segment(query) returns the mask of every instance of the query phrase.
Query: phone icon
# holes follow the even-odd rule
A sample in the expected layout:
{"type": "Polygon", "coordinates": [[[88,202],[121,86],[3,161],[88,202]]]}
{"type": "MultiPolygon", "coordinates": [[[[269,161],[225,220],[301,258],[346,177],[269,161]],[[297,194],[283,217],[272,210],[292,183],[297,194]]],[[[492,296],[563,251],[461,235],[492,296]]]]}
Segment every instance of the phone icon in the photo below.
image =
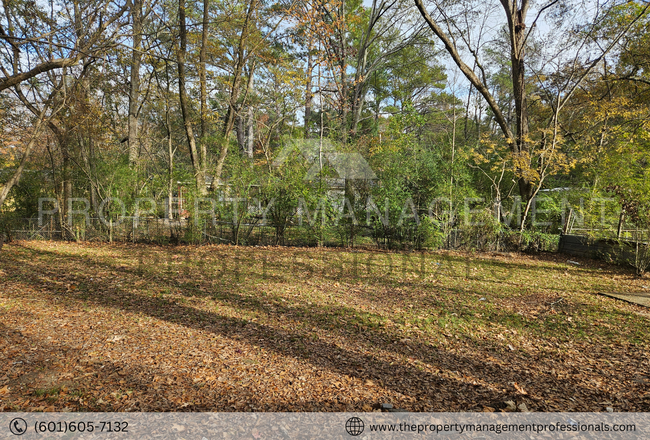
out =
{"type": "Polygon", "coordinates": [[[25,433],[27,429],[27,424],[25,420],[21,418],[14,418],[10,423],[10,431],[15,435],[21,435],[25,433]]]}

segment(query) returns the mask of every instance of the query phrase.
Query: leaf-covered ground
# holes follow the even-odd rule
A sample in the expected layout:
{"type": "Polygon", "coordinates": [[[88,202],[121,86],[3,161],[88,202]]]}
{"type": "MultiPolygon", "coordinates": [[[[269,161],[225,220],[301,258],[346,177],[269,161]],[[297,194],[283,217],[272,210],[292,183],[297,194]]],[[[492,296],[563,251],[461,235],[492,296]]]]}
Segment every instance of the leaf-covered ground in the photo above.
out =
{"type": "Polygon", "coordinates": [[[0,411],[118,411],[371,411],[376,404],[391,403],[398,408],[416,411],[502,410],[508,400],[536,411],[650,411],[649,309],[594,294],[648,289],[649,279],[637,279],[627,270],[584,259],[576,266],[560,255],[537,256],[443,253],[407,254],[325,249],[248,248],[224,246],[169,247],[41,242],[15,242],[5,246],[0,254],[0,411]]]}

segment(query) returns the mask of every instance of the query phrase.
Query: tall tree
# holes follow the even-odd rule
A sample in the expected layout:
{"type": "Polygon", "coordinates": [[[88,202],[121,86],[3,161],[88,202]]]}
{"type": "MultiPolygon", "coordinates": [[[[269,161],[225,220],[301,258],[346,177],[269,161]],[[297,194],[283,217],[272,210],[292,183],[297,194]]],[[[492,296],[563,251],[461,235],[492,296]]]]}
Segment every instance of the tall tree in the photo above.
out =
{"type": "Polygon", "coordinates": [[[200,104],[200,125],[201,129],[200,138],[200,157],[202,165],[202,172],[205,177],[207,171],[207,145],[208,123],[207,119],[208,115],[207,102],[207,72],[206,65],[209,28],[209,10],[210,0],[203,0],[202,32],[201,33],[201,43],[199,59],[200,104]]]}
{"type": "MultiPolygon", "coordinates": [[[[467,2],[463,4],[457,21],[453,13],[460,12],[448,4],[437,0],[432,1],[436,14],[435,19],[429,12],[422,0],[414,0],[421,15],[435,35],[441,40],[450,56],[470,83],[482,95],[508,144],[513,156],[520,194],[527,203],[527,210],[539,187],[529,171],[537,166],[532,160],[528,105],[527,84],[532,76],[526,76],[527,48],[533,38],[532,33],[543,13],[555,7],[569,7],[559,0],[549,0],[538,7],[535,17],[527,22],[527,18],[531,5],[530,0],[500,0],[499,6],[505,17],[504,27],[506,32],[510,65],[510,81],[512,85],[515,113],[515,126],[511,127],[504,115],[503,110],[488,88],[487,76],[480,54],[480,48],[471,44],[471,14],[494,13],[494,8],[491,4],[467,2]],[[474,67],[470,67],[463,59],[462,50],[466,50],[472,55],[474,67]]],[[[645,6],[641,12],[631,18],[629,24],[622,26],[619,33],[604,47],[587,44],[591,39],[588,34],[582,42],[577,42],[577,48],[591,47],[600,52],[584,69],[579,61],[582,55],[574,53],[576,64],[580,66],[564,85],[555,102],[550,125],[557,124],[557,116],[565,103],[588,74],[615,46],[619,40],[640,17],[646,13],[650,4],[645,6]]],[[[606,12],[605,6],[598,5],[598,12],[606,12]]],[[[594,27],[592,23],[587,23],[587,27],[594,27]]],[[[599,20],[601,14],[596,14],[599,20]]],[[[555,141],[549,144],[555,146],[555,141]]]]}
{"type": "MultiPolygon", "coordinates": [[[[35,117],[34,130],[24,150],[21,162],[2,192],[2,203],[6,198],[12,186],[18,183],[35,143],[47,128],[59,139],[63,139],[55,121],[59,111],[68,105],[70,96],[77,86],[76,81],[83,77],[90,65],[105,58],[107,54],[115,49],[115,41],[120,39],[125,22],[124,17],[132,4],[128,0],[121,5],[104,2],[86,2],[74,1],[67,7],[55,12],[55,3],[14,2],[4,1],[0,21],[0,39],[7,49],[0,52],[0,70],[4,76],[0,81],[0,92],[11,90],[25,109],[35,117]]],[[[63,179],[66,192],[70,197],[71,187],[69,179],[63,179]]],[[[66,144],[61,148],[66,157],[70,157],[66,144]]]]}
{"type": "MultiPolygon", "coordinates": [[[[414,0],[417,7],[432,31],[443,43],[447,51],[465,76],[484,98],[492,111],[501,130],[511,147],[513,153],[517,155],[527,153],[528,117],[526,108],[525,67],[525,44],[528,34],[526,30],[526,18],[529,8],[529,0],[500,0],[507,20],[507,27],[511,65],[511,78],[515,95],[515,103],[517,110],[517,125],[514,133],[508,124],[499,106],[486,85],[485,75],[480,63],[476,63],[483,74],[483,79],[479,78],[475,70],[469,67],[462,59],[459,46],[451,33],[454,24],[448,17],[442,4],[436,2],[435,6],[439,13],[439,20],[434,20],[425,7],[422,0],[414,0]],[[446,32],[438,21],[443,21],[447,28],[446,32]]],[[[527,199],[531,197],[533,188],[528,178],[521,176],[519,180],[520,194],[527,199]]],[[[554,0],[547,7],[558,2],[554,0]]],[[[473,55],[478,59],[478,55],[474,51],[473,55]]]]}
{"type": "MultiPolygon", "coordinates": [[[[251,35],[254,31],[254,15],[258,10],[258,0],[249,0],[246,7],[246,12],[242,24],[236,48],[234,48],[233,59],[234,62],[230,92],[226,114],[222,130],[223,139],[221,145],[219,157],[217,161],[215,173],[215,178],[220,179],[223,171],[223,167],[228,153],[229,141],[229,137],[233,130],[236,119],[241,107],[238,102],[242,93],[242,84],[244,81],[244,74],[245,68],[252,54],[255,43],[251,44],[251,35]]],[[[254,63],[251,67],[249,75],[253,75],[254,67],[254,63]]],[[[246,88],[243,95],[247,94],[248,88],[246,88]]],[[[252,84],[248,80],[246,84],[252,84]]]]}
{"type": "Polygon", "coordinates": [[[187,33],[185,0],[179,0],[178,16],[179,22],[179,35],[180,45],[177,54],[178,74],[179,96],[181,111],[192,164],[196,180],[197,190],[200,195],[207,195],[206,180],[205,179],[204,168],[201,163],[201,158],[198,153],[196,142],[194,135],[186,86],[186,68],[185,63],[187,51],[187,33]]]}
{"type": "Polygon", "coordinates": [[[142,31],[143,25],[142,21],[143,15],[143,0],[132,0],[131,12],[132,30],[132,42],[133,46],[131,58],[130,73],[129,101],[128,128],[129,162],[133,166],[136,162],[139,155],[139,145],[138,132],[140,101],[140,71],[142,56],[142,31]]]}
{"type": "Polygon", "coordinates": [[[356,55],[354,62],[354,77],[352,85],[351,102],[352,121],[350,130],[352,134],[356,135],[364,106],[371,78],[375,71],[384,67],[390,63],[392,58],[401,51],[416,44],[420,39],[423,26],[420,22],[414,20],[413,9],[409,2],[401,0],[373,0],[371,5],[363,8],[363,20],[354,38],[353,44],[356,55]]]}

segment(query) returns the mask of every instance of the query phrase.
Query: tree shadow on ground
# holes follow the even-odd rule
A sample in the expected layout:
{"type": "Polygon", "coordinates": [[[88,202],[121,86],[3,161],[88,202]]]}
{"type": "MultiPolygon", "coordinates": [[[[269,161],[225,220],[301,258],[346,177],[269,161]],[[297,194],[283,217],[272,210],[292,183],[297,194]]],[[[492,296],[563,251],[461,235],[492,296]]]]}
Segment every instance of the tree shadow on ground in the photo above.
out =
{"type": "MultiPolygon", "coordinates": [[[[147,281],[149,287],[168,285],[168,280],[153,280],[137,268],[131,269],[104,262],[94,262],[82,257],[68,256],[62,257],[49,251],[28,249],[34,258],[13,261],[3,265],[9,276],[20,278],[31,286],[71,305],[89,303],[134,314],[142,314],[177,325],[215,334],[244,343],[259,346],[283,356],[300,359],[320,369],[339,375],[348,376],[364,381],[375,381],[385,388],[407,397],[404,402],[411,410],[434,409],[460,410],[475,409],[508,399],[526,400],[533,409],[549,409],[546,400],[565,401],[568,409],[584,409],[569,402],[569,397],[576,394],[576,378],[582,372],[574,366],[565,365],[566,359],[551,360],[539,354],[535,356],[525,353],[503,354],[476,343],[432,347],[426,340],[406,338],[396,329],[382,329],[375,332],[362,330],[350,331],[356,326],[337,327],[337,321],[332,316],[354,316],[354,310],[344,306],[329,307],[293,304],[282,306],[279,298],[248,285],[241,287],[220,283],[217,291],[206,291],[204,297],[217,296],[218,300],[261,316],[271,318],[266,324],[193,307],[173,299],[139,294],[137,288],[127,289],[91,279],[94,271],[100,268],[130,279],[133,285],[138,281],[147,281]],[[47,256],[50,267],[61,273],[67,273],[68,280],[85,285],[85,292],[57,294],[61,286],[38,275],[40,256],[47,256]],[[305,326],[299,329],[287,329],[273,323],[282,321],[288,315],[305,326]],[[317,328],[334,338],[343,336],[343,341],[331,342],[320,335],[314,336],[308,328],[317,328]],[[515,383],[529,391],[526,397],[515,388],[515,383]],[[273,301],[278,307],[269,308],[260,298],[273,301]],[[246,289],[245,295],[236,289],[246,289]]],[[[584,380],[579,391],[585,399],[602,400],[603,390],[584,380]]],[[[617,380],[613,375],[601,370],[590,375],[601,380],[617,380]]]]}

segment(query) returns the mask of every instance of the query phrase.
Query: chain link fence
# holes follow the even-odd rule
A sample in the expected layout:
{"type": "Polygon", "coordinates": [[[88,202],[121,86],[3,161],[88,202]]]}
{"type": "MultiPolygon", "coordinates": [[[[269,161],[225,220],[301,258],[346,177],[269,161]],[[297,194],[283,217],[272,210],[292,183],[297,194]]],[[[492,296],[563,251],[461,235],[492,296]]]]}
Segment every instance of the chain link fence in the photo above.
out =
{"type": "Polygon", "coordinates": [[[124,217],[118,222],[105,221],[95,218],[79,219],[61,224],[52,217],[40,221],[36,218],[3,220],[1,229],[8,240],[70,240],[84,242],[121,242],[167,244],[227,244],[246,245],[327,246],[362,247],[366,248],[475,250],[482,251],[557,251],[559,235],[539,234],[528,234],[523,242],[517,231],[486,231],[471,229],[454,228],[439,232],[438,238],[434,244],[420,244],[406,238],[400,241],[388,241],[374,237],[372,227],[357,226],[354,235],[350,236],[344,225],[319,227],[307,224],[292,224],[279,235],[276,228],[259,220],[251,223],[236,223],[225,221],[212,221],[208,219],[175,219],[124,217]]]}

